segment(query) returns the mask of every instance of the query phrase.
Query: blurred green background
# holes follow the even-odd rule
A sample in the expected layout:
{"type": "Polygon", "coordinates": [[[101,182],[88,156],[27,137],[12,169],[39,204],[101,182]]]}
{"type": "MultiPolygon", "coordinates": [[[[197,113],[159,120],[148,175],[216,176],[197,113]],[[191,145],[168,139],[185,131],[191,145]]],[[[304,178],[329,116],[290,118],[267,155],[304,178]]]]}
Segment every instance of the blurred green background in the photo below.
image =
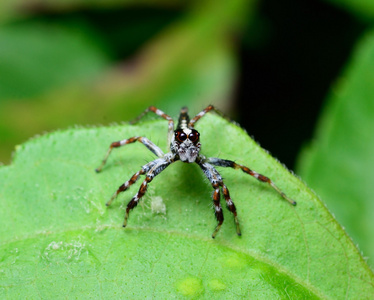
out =
{"type": "Polygon", "coordinates": [[[96,0],[5,0],[0,3],[0,163],[9,164],[15,146],[30,138],[48,131],[76,126],[103,125],[133,119],[149,105],[155,105],[174,117],[182,106],[189,106],[191,113],[196,113],[209,104],[214,104],[238,122],[266,149],[302,177],[320,196],[361,249],[365,257],[374,258],[374,201],[372,184],[374,180],[374,58],[372,25],[374,18],[374,2],[370,0],[333,0],[327,1],[265,0],[261,1],[247,0],[217,1],[125,0],[100,1],[96,0]]]}

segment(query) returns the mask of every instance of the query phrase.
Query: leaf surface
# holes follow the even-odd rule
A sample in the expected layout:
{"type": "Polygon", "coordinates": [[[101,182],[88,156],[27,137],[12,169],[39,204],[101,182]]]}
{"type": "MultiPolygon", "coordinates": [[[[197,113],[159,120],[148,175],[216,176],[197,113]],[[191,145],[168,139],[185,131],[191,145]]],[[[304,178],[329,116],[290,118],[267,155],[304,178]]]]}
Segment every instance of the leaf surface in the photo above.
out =
{"type": "Polygon", "coordinates": [[[105,203],[116,189],[153,156],[140,142],[115,150],[101,174],[94,172],[111,142],[137,135],[146,136],[165,150],[167,125],[165,120],[148,121],[135,126],[125,125],[108,127],[71,129],[48,134],[19,146],[12,165],[0,168],[0,201],[3,208],[0,212],[0,299],[10,299],[24,297],[36,298],[97,297],[156,298],[195,297],[231,299],[240,297],[310,299],[318,298],[345,299],[369,299],[374,292],[373,274],[346,234],[312,192],[251,139],[242,129],[214,115],[208,115],[195,126],[201,132],[202,154],[234,160],[270,177],[291,197],[298,201],[296,208],[290,205],[268,186],[239,171],[228,169],[220,169],[237,208],[243,236],[237,237],[232,215],[224,208],[225,221],[215,240],[210,237],[216,224],[211,203],[212,189],[197,165],[177,162],[166,169],[151,182],[148,190],[138,207],[131,212],[127,228],[122,228],[125,205],[137,191],[141,181],[124,193],[107,209],[105,203]]]}

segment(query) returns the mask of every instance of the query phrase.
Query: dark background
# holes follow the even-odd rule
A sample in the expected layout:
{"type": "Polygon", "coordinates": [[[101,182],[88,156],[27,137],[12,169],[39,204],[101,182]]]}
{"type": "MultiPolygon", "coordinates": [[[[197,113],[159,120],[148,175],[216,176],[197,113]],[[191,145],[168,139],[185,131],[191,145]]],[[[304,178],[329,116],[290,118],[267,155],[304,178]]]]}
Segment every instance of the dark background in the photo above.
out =
{"type": "MultiPolygon", "coordinates": [[[[291,169],[294,167],[300,148],[311,140],[313,135],[316,124],[332,84],[342,71],[357,40],[361,35],[364,29],[364,25],[344,11],[320,1],[285,1],[268,0],[260,2],[260,15],[264,16],[262,22],[266,22],[267,32],[262,33],[266,38],[260,41],[258,45],[253,45],[244,38],[240,51],[240,80],[238,88],[237,102],[240,122],[250,135],[274,156],[291,169]]],[[[251,35],[254,28],[246,35],[251,35]]]]}

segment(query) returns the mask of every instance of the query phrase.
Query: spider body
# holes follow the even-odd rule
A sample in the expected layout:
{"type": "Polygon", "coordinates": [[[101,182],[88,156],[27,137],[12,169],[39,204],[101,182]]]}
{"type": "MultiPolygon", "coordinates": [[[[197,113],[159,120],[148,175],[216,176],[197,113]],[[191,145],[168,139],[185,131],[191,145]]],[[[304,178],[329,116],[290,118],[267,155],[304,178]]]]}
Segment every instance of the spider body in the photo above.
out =
{"type": "Polygon", "coordinates": [[[199,132],[194,128],[195,123],[208,112],[214,111],[222,116],[221,112],[210,105],[190,120],[187,108],[182,108],[175,131],[173,119],[162,111],[153,106],[145,110],[134,122],[138,121],[148,112],[152,112],[168,121],[168,138],[169,152],[164,154],[162,150],[148,139],[144,137],[137,136],[111,143],[107,153],[99,167],[95,171],[100,172],[105,164],[113,148],[117,148],[138,141],[145,145],[149,150],[155,154],[158,158],[146,164],[127,181],[121,185],[106,204],[108,207],[119,193],[126,191],[129,187],[137,181],[141,175],[146,175],[136,195],[131,199],[127,205],[123,226],[126,227],[130,211],[135,208],[146,192],[148,184],[160,173],[171,164],[179,160],[186,163],[197,163],[211,184],[214,190],[212,195],[215,214],[218,223],[212,235],[213,239],[220,229],[224,219],[222,209],[220,202],[220,196],[221,190],[224,197],[228,210],[233,214],[236,227],[237,234],[241,236],[241,232],[235,205],[231,198],[228,190],[215,166],[222,167],[230,167],[235,169],[239,169],[262,182],[267,183],[286,200],[294,206],[296,202],[287,197],[269,178],[233,161],[217,158],[208,158],[200,154],[201,145],[199,132]]]}

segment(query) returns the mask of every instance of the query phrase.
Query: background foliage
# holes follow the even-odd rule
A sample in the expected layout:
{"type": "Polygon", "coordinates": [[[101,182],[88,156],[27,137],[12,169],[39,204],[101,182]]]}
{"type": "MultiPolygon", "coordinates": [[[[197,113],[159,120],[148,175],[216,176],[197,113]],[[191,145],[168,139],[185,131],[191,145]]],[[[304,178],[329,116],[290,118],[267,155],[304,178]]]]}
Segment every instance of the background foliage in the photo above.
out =
{"type": "Polygon", "coordinates": [[[266,148],[303,178],[320,196],[361,250],[372,267],[374,254],[373,198],[374,160],[373,127],[374,111],[373,88],[374,74],[373,25],[374,7],[371,0],[336,0],[324,1],[266,0],[257,2],[249,0],[227,1],[218,5],[215,1],[130,1],[126,0],[92,1],[7,0],[0,3],[0,161],[9,165],[11,153],[17,145],[38,134],[75,125],[106,124],[132,119],[147,106],[156,105],[175,116],[182,105],[189,105],[191,112],[196,112],[209,103],[213,103],[235,119],[266,148]]]}

